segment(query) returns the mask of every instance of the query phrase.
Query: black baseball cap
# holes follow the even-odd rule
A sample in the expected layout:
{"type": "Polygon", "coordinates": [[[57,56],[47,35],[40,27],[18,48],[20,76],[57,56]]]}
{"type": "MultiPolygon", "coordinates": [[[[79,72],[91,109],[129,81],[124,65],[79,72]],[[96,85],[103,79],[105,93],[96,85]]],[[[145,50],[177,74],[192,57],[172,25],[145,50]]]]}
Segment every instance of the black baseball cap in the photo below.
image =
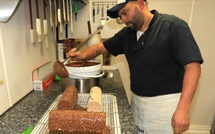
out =
{"type": "MultiPolygon", "coordinates": [[[[116,18],[120,16],[118,16],[118,11],[125,6],[128,2],[133,1],[137,1],[135,0],[118,0],[117,3],[117,5],[116,5],[110,9],[108,10],[107,11],[107,15],[112,18],[116,18]]],[[[147,1],[145,0],[144,0],[145,2],[147,1]]]]}

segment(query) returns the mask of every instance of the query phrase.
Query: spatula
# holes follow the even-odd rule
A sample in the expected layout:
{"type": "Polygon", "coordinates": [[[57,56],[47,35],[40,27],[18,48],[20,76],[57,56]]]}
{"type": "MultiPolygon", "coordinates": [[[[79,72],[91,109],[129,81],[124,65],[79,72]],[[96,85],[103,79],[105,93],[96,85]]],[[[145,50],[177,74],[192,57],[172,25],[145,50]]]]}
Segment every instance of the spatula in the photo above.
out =
{"type": "Polygon", "coordinates": [[[42,33],[41,28],[41,21],[39,17],[39,0],[36,0],[36,29],[38,36],[38,42],[41,42],[42,40],[42,39],[41,35],[42,37],[41,33],[42,35],[41,31],[42,33]]]}
{"type": "Polygon", "coordinates": [[[106,21],[106,20],[104,16],[104,8],[102,4],[101,13],[101,17],[100,22],[103,27],[104,25],[106,21]]]}
{"type": "Polygon", "coordinates": [[[29,0],[29,5],[30,19],[30,27],[31,25],[30,33],[31,43],[34,44],[35,43],[34,34],[33,24],[32,15],[32,11],[31,0],[29,0]]]}
{"type": "Polygon", "coordinates": [[[43,0],[43,4],[44,18],[43,22],[44,30],[44,37],[46,49],[50,48],[49,47],[48,34],[48,23],[46,17],[46,9],[45,5],[46,7],[45,3],[46,5],[45,0],[43,0]]]}

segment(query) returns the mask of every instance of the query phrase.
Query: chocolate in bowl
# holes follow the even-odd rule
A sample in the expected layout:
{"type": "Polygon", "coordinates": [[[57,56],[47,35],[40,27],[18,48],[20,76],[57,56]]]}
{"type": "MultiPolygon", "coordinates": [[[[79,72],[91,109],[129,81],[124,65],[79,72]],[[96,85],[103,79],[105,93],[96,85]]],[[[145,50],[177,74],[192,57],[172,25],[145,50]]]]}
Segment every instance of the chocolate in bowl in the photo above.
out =
{"type": "Polygon", "coordinates": [[[101,62],[93,60],[88,60],[84,62],[80,61],[70,61],[65,64],[65,67],[69,74],[69,77],[72,78],[80,78],[99,77],[101,73],[102,65],[101,67],[101,62]]]}
{"type": "Polygon", "coordinates": [[[73,67],[85,67],[92,66],[100,64],[99,62],[85,61],[77,61],[75,62],[68,63],[64,66],[73,67]]]}

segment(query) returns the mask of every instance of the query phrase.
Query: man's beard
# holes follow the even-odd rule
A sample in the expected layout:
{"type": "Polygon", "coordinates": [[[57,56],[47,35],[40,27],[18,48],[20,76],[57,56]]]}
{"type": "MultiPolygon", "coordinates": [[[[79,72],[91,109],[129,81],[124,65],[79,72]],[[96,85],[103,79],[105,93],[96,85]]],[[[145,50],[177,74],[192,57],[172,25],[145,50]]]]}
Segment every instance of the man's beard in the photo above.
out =
{"type": "Polygon", "coordinates": [[[137,31],[141,28],[144,23],[143,17],[140,11],[136,8],[135,9],[135,14],[132,19],[132,23],[131,21],[126,23],[127,26],[131,24],[133,26],[128,27],[132,30],[137,31]]]}

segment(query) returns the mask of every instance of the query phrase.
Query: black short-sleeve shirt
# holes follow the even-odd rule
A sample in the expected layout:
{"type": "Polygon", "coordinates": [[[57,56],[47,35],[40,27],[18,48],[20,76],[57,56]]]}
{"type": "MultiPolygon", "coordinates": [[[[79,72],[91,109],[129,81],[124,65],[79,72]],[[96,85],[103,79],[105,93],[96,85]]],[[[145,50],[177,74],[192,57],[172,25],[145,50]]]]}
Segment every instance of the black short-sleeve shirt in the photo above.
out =
{"type": "Polygon", "coordinates": [[[148,28],[142,36],[137,40],[136,31],[133,31],[126,27],[104,42],[103,43],[105,47],[109,52],[115,56],[121,54],[125,54],[127,60],[129,65],[131,82],[131,90],[136,94],[140,96],[154,96],[181,92],[182,88],[182,83],[184,74],[184,70],[183,66],[191,62],[198,62],[203,63],[203,60],[200,51],[194,38],[189,27],[186,22],[176,16],[158,13],[156,10],[153,10],[154,17],[150,23],[148,28]]]}

